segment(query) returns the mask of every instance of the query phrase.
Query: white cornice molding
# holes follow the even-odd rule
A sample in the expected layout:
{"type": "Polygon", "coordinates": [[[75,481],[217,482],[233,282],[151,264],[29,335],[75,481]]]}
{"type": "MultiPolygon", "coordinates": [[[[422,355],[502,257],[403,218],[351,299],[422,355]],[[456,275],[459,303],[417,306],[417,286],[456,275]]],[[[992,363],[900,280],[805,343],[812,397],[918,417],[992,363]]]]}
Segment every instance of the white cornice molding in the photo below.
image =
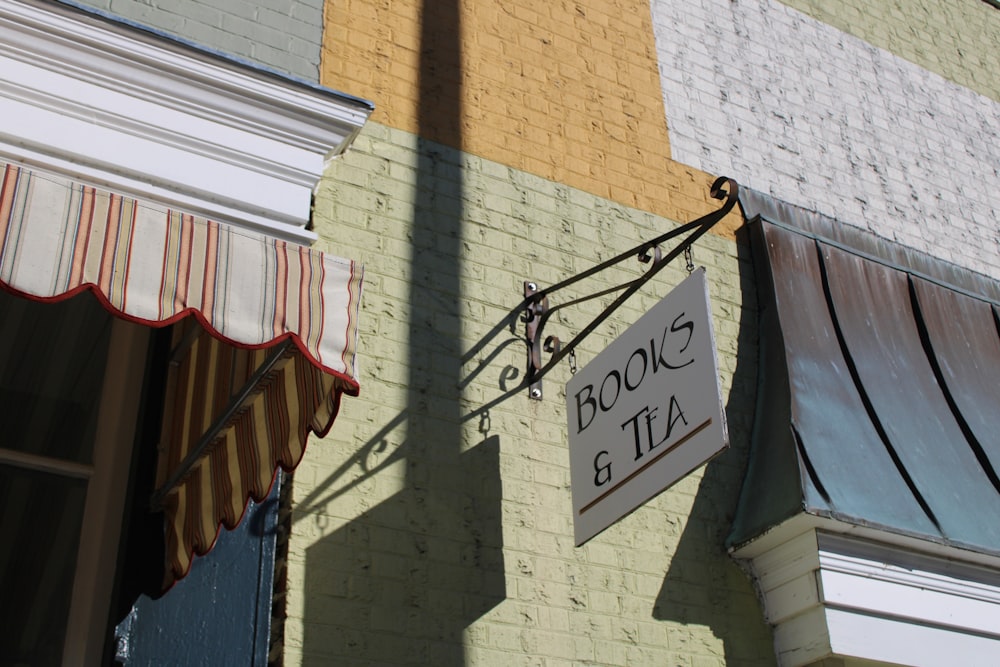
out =
{"type": "Polygon", "coordinates": [[[759,592],[768,622],[774,626],[776,654],[780,665],[794,667],[836,657],[849,664],[873,661],[904,665],[952,665],[955,655],[963,655],[963,664],[989,664],[1000,651],[1000,571],[992,560],[968,559],[969,552],[956,549],[915,550],[915,544],[865,540],[840,524],[790,520],[785,527],[774,530],[765,544],[747,545],[734,552],[750,573],[759,592]]]}
{"type": "Polygon", "coordinates": [[[154,197],[169,204],[301,242],[313,239],[305,229],[310,213],[310,197],[327,161],[347,149],[372,111],[369,103],[238,63],[156,35],[63,6],[33,1],[0,0],[0,131],[0,151],[13,160],[52,169],[137,196],[154,197]]]}
{"type": "Polygon", "coordinates": [[[894,549],[897,554],[920,553],[950,561],[967,563],[1000,571],[1000,555],[996,555],[931,541],[922,538],[884,530],[874,527],[845,522],[828,517],[802,512],[763,532],[752,540],[729,549],[731,555],[737,560],[748,561],[785,543],[802,534],[812,530],[830,534],[842,535],[862,541],[884,544],[894,549]]]}

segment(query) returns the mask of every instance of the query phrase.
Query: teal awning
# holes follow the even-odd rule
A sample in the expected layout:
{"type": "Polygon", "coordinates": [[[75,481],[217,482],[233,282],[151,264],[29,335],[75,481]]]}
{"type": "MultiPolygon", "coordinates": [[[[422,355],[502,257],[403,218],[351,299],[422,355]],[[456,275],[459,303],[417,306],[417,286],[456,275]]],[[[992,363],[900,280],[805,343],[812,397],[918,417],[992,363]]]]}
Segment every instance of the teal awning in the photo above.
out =
{"type": "Polygon", "coordinates": [[[1000,286],[993,280],[750,191],[740,195],[753,250],[760,313],[760,354],[758,403],[746,477],[728,544],[740,546],[800,512],[983,552],[1000,554],[1000,351],[1000,286]]]}

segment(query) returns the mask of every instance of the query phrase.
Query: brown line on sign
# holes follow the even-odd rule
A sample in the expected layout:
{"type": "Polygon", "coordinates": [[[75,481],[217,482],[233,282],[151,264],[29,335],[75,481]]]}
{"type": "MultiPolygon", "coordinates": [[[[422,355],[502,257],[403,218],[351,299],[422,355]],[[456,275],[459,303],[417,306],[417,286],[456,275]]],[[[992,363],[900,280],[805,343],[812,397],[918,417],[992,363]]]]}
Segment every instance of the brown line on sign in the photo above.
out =
{"type": "Polygon", "coordinates": [[[580,509],[578,514],[581,515],[622,486],[637,476],[644,470],[694,436],[705,428],[711,423],[712,419],[710,418],[696,427],[691,431],[665,450],[659,453],[640,468],[634,471],[615,485],[580,509]]]}

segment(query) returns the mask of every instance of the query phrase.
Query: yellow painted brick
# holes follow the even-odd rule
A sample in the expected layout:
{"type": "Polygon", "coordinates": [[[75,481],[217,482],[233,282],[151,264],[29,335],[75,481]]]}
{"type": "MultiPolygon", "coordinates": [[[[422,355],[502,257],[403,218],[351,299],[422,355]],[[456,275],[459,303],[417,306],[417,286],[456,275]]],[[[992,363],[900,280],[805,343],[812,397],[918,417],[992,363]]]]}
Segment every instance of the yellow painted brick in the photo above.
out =
{"type": "MultiPolygon", "coordinates": [[[[436,100],[442,111],[461,108],[474,122],[458,121],[463,130],[460,140],[444,126],[424,128],[427,138],[442,140],[493,160],[525,168],[545,178],[556,178],[584,191],[604,196],[609,194],[604,172],[575,165],[570,169],[559,167],[568,153],[574,161],[594,159],[600,164],[602,154],[622,154],[626,146],[639,147],[639,161],[669,170],[678,167],[668,161],[669,146],[663,114],[648,3],[629,0],[614,3],[614,11],[598,0],[588,0],[570,5],[545,5],[519,0],[500,11],[493,6],[463,5],[461,41],[464,89],[459,98],[436,100]],[[511,92],[504,113],[480,113],[480,108],[493,108],[495,96],[482,93],[498,87],[511,92]],[[572,127],[584,127],[593,118],[609,121],[611,130],[598,135],[572,132],[572,127]],[[597,149],[585,154],[571,149],[573,142],[597,149]],[[580,121],[564,123],[571,112],[584,114],[580,121]],[[637,125],[629,125],[634,118],[650,119],[637,125]],[[511,125],[512,116],[522,119],[520,125],[511,125]],[[560,138],[542,143],[541,136],[560,138]]],[[[406,131],[416,131],[419,90],[417,81],[420,28],[416,2],[337,2],[327,12],[321,79],[323,83],[373,100],[377,108],[372,119],[406,131]]],[[[679,212],[670,198],[648,187],[642,197],[622,197],[622,202],[631,205],[641,200],[652,212],[676,219],[679,212]]],[[[640,174],[633,188],[643,192],[648,174],[640,174]]],[[[448,78],[448,72],[438,71],[438,78],[448,78]]]]}

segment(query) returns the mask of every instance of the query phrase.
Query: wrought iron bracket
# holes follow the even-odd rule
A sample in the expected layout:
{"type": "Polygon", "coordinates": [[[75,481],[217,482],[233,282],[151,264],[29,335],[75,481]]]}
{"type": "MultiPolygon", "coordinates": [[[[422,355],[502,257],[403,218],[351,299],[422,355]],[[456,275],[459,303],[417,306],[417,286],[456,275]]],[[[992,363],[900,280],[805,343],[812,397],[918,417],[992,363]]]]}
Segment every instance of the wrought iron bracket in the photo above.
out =
{"type": "MultiPolygon", "coordinates": [[[[525,323],[528,346],[528,378],[532,377],[533,372],[542,368],[541,352],[543,348],[546,352],[558,352],[560,345],[559,339],[551,336],[545,340],[544,346],[540,344],[542,327],[549,305],[547,296],[537,299],[532,298],[538,291],[537,283],[524,281],[524,294],[527,304],[522,318],[525,323]]],[[[529,384],[529,394],[531,398],[542,399],[542,392],[541,377],[529,384]]]]}
{"type": "Polygon", "coordinates": [[[573,352],[577,345],[629,298],[664,267],[691,247],[693,243],[724,217],[735,207],[738,197],[738,183],[726,177],[720,177],[713,182],[710,191],[711,197],[724,201],[719,209],[650,240],[595,266],[545,289],[539,289],[537,282],[524,281],[524,304],[521,318],[525,325],[525,335],[527,346],[527,369],[525,381],[528,386],[530,399],[543,399],[542,379],[559,361],[573,352]],[[554,306],[549,306],[549,296],[566,287],[594,275],[631,257],[637,257],[641,263],[651,263],[649,269],[638,278],[610,288],[554,306]],[[544,337],[544,327],[554,312],[564,308],[616,292],[621,292],[610,305],[599,314],[567,343],[563,344],[557,336],[544,337]],[[681,236],[685,237],[665,255],[659,248],[659,244],[681,236]],[[542,361],[542,351],[551,355],[546,363],[542,361]]]}
{"type": "MultiPolygon", "coordinates": [[[[154,510],[161,510],[168,494],[181,483],[211,446],[222,431],[245,405],[257,389],[259,384],[277,367],[282,358],[286,356],[293,347],[292,340],[288,338],[274,346],[270,353],[252,374],[243,387],[234,394],[223,410],[201,436],[185,457],[171,473],[163,485],[152,494],[150,505],[154,510]]],[[[176,363],[175,358],[194,341],[189,336],[179,344],[172,355],[171,363],[176,363]]]]}

